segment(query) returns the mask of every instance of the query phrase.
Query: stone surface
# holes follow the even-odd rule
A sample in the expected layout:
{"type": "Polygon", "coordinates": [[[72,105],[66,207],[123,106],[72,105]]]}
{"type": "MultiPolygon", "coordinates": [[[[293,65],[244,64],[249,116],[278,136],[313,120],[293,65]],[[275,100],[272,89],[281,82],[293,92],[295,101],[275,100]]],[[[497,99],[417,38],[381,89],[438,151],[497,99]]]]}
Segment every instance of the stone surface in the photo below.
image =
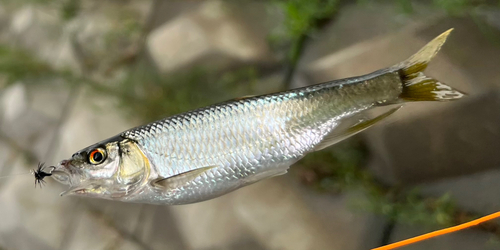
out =
{"type": "Polygon", "coordinates": [[[170,208],[166,206],[145,205],[141,213],[140,222],[137,226],[131,233],[143,242],[147,243],[150,249],[161,250],[175,250],[192,249],[187,247],[188,243],[184,241],[190,237],[183,236],[175,217],[170,208]]]}
{"type": "MultiPolygon", "coordinates": [[[[12,162],[16,161],[19,155],[19,153],[14,150],[10,145],[2,140],[0,140],[0,176],[7,176],[15,173],[11,172],[14,170],[11,166],[12,162]]],[[[6,177],[2,178],[0,178],[0,189],[6,184],[7,184],[10,178],[6,177]]]]}
{"type": "Polygon", "coordinates": [[[116,102],[110,97],[100,95],[96,95],[88,88],[84,88],[73,97],[70,105],[74,105],[71,112],[65,118],[66,122],[62,126],[59,131],[58,148],[52,152],[55,152],[54,159],[47,159],[47,161],[52,160],[56,162],[69,157],[74,153],[79,150],[95,143],[113,136],[132,127],[135,125],[126,120],[122,114],[116,110],[116,102]]]}
{"type": "Polygon", "coordinates": [[[80,213],[77,219],[77,223],[71,229],[71,240],[66,247],[66,249],[82,250],[91,249],[108,249],[113,248],[121,244],[122,239],[116,230],[108,225],[100,218],[94,216],[87,211],[86,212],[80,213]]]}
{"type": "MultiPolygon", "coordinates": [[[[5,246],[14,249],[37,249],[36,244],[40,244],[40,249],[57,249],[64,240],[67,228],[67,224],[75,214],[71,211],[79,210],[72,203],[62,199],[57,194],[62,191],[59,187],[50,185],[44,190],[34,190],[34,180],[32,175],[20,175],[9,178],[2,179],[2,182],[8,182],[1,186],[0,195],[0,219],[1,223],[0,234],[4,238],[5,246]],[[10,238],[15,231],[17,234],[15,238],[10,238]],[[26,241],[22,240],[26,237],[26,241]]],[[[10,163],[8,167],[13,167],[11,174],[28,173],[28,168],[20,156],[16,161],[10,163]]],[[[4,245],[0,242],[0,246],[4,245]]]]}
{"type": "Polygon", "coordinates": [[[70,92],[70,84],[61,79],[51,79],[44,82],[37,84],[27,86],[26,91],[26,97],[29,103],[29,107],[35,111],[55,120],[59,119],[64,108],[64,103],[68,100],[70,92]]]}
{"type": "Polygon", "coordinates": [[[249,234],[244,223],[241,222],[234,209],[234,198],[238,197],[237,193],[233,193],[211,200],[205,202],[179,206],[174,206],[170,208],[188,249],[201,249],[220,248],[227,245],[231,245],[243,240],[247,240],[249,234]]]}
{"type": "Polygon", "coordinates": [[[240,3],[246,5],[246,13],[253,13],[255,9],[260,10],[260,18],[248,20],[256,16],[241,13],[230,2],[216,1],[205,1],[197,10],[180,15],[154,30],[149,36],[147,42],[149,53],[162,72],[170,72],[191,67],[207,66],[217,68],[233,67],[239,63],[264,62],[272,60],[266,40],[266,30],[261,27],[270,27],[264,24],[270,16],[266,14],[261,3],[240,3]]]}
{"type": "Polygon", "coordinates": [[[432,112],[417,118],[403,120],[384,126],[379,126],[376,131],[368,133],[375,163],[371,166],[382,179],[388,179],[387,173],[392,173],[394,178],[388,182],[409,184],[432,180],[445,177],[469,174],[488,169],[500,167],[500,156],[497,152],[500,144],[500,93],[496,91],[476,96],[471,96],[457,104],[455,109],[451,109],[444,112],[432,112]]]}
{"type": "MultiPolygon", "coordinates": [[[[450,28],[454,28],[453,32],[442,51],[447,57],[451,61],[470,79],[470,84],[477,92],[500,88],[500,72],[497,67],[500,63],[500,48],[499,44],[500,40],[500,31],[486,24],[480,23],[480,19],[476,20],[469,18],[446,18],[424,29],[418,30],[417,35],[424,40],[430,40],[437,34],[450,28]]],[[[456,82],[448,81],[452,85],[456,82]]]]}
{"type": "Polygon", "coordinates": [[[500,8],[481,8],[477,10],[477,13],[484,18],[484,21],[493,27],[500,31],[500,8]]]}
{"type": "Polygon", "coordinates": [[[424,195],[432,197],[439,197],[446,194],[451,195],[452,199],[456,205],[465,211],[474,212],[481,215],[484,214],[484,215],[500,211],[500,200],[496,197],[500,197],[500,163],[497,168],[469,175],[447,178],[419,185],[418,186],[419,191],[424,195]]]}
{"type": "Polygon", "coordinates": [[[88,204],[88,209],[103,220],[110,226],[118,231],[122,236],[141,248],[148,249],[166,249],[179,250],[186,249],[183,241],[169,207],[165,206],[159,206],[144,204],[125,203],[119,202],[95,199],[82,199],[82,203],[88,204]]]}
{"type": "Polygon", "coordinates": [[[328,55],[312,63],[307,71],[312,83],[364,74],[396,63],[403,60],[412,54],[441,32],[452,26],[456,28],[441,51],[426,70],[426,74],[449,84],[470,94],[469,101],[465,99],[458,102],[440,103],[436,102],[418,103],[410,103],[387,120],[375,126],[365,133],[368,139],[374,159],[371,166],[380,178],[389,183],[412,183],[444,177],[470,173],[496,167],[499,161],[492,153],[493,148],[498,146],[493,138],[497,138],[498,122],[495,97],[486,96],[485,92],[495,87],[498,72],[489,65],[479,66],[481,61],[499,53],[499,49],[488,43],[478,34],[472,35],[473,38],[465,39],[466,33],[479,32],[471,26],[468,19],[437,19],[436,24],[419,25],[415,28],[408,28],[398,33],[370,40],[354,45],[334,54],[328,55]],[[471,50],[479,43],[482,50],[471,50]],[[476,66],[470,65],[472,60],[476,66]]]}
{"type": "Polygon", "coordinates": [[[12,144],[27,150],[40,156],[42,156],[41,151],[32,148],[32,146],[41,142],[45,142],[46,136],[54,126],[55,122],[55,119],[48,116],[43,113],[39,112],[33,107],[32,102],[28,96],[28,88],[19,82],[6,89],[0,96],[1,105],[0,106],[3,116],[0,120],[0,135],[7,138],[12,144]]]}
{"type": "Polygon", "coordinates": [[[286,250],[300,249],[304,250],[311,249],[343,249],[341,245],[336,241],[337,237],[326,230],[325,226],[315,213],[308,209],[307,205],[296,192],[287,185],[282,184],[279,178],[272,178],[249,186],[238,191],[235,203],[235,209],[241,219],[248,227],[253,235],[260,241],[262,245],[269,249],[288,249],[286,250]]]}
{"type": "Polygon", "coordinates": [[[49,8],[37,8],[33,6],[24,6],[13,14],[9,31],[10,35],[6,38],[7,42],[11,43],[26,49],[32,52],[39,58],[58,69],[70,69],[79,73],[81,69],[76,57],[76,53],[70,44],[70,40],[69,34],[64,32],[64,27],[58,15],[57,10],[49,8]]]}
{"type": "Polygon", "coordinates": [[[403,13],[399,6],[391,2],[375,1],[364,1],[363,3],[357,2],[351,2],[343,5],[334,20],[322,28],[322,32],[316,33],[310,38],[304,51],[300,61],[300,68],[307,68],[309,64],[326,55],[331,54],[349,47],[358,43],[387,35],[409,27],[417,26],[435,18],[440,15],[437,10],[427,5],[412,1],[413,13],[403,13]]]}
{"type": "Polygon", "coordinates": [[[297,191],[308,207],[323,224],[327,233],[335,241],[335,245],[344,250],[358,250],[371,249],[377,246],[381,241],[386,219],[362,210],[357,204],[367,203],[366,197],[362,193],[355,191],[347,191],[341,194],[333,195],[322,193],[302,185],[298,183],[294,175],[294,170],[292,169],[290,175],[287,177],[288,181],[297,191]]]}
{"type": "Polygon", "coordinates": [[[0,97],[2,102],[1,104],[2,110],[2,116],[3,114],[2,120],[6,122],[11,122],[21,116],[27,109],[27,105],[26,88],[22,82],[18,82],[7,88],[2,92],[0,97]]]}

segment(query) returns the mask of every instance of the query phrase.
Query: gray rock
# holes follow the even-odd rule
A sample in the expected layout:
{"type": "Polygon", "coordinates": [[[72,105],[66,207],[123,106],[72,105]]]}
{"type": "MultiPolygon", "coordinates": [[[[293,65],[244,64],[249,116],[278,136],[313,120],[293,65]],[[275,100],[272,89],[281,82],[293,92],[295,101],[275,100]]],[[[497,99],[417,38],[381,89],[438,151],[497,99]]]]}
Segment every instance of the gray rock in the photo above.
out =
{"type": "Polygon", "coordinates": [[[183,241],[172,214],[167,206],[157,206],[145,204],[126,203],[96,199],[82,199],[82,203],[88,204],[88,208],[97,216],[105,220],[108,225],[116,229],[122,237],[127,239],[131,244],[135,245],[139,248],[150,249],[165,249],[180,250],[185,249],[183,241]]]}
{"type": "Polygon", "coordinates": [[[235,243],[231,245],[225,246],[218,248],[208,248],[203,250],[266,250],[259,242],[251,240],[246,240],[248,241],[243,241],[235,243]]]}
{"type": "Polygon", "coordinates": [[[246,229],[246,225],[242,223],[234,208],[234,199],[240,196],[235,192],[224,196],[204,202],[180,206],[172,206],[171,210],[183,239],[186,244],[187,249],[207,249],[214,248],[218,249],[228,245],[232,245],[240,241],[248,239],[250,235],[246,229]]]}
{"type": "Polygon", "coordinates": [[[93,249],[97,250],[102,249],[108,249],[121,244],[124,240],[119,233],[113,228],[109,226],[104,219],[95,216],[87,211],[86,211],[78,215],[78,219],[77,222],[71,230],[71,235],[66,237],[71,237],[71,241],[67,245],[66,249],[79,250],[93,249]]]}
{"type": "Polygon", "coordinates": [[[11,12],[4,7],[6,6],[0,5],[0,40],[5,40],[9,32],[8,33],[9,27],[9,23],[11,16],[11,12]]]}
{"type": "MultiPolygon", "coordinates": [[[[32,106],[31,102],[27,96],[27,91],[25,86],[21,83],[16,83],[5,90],[0,97],[1,104],[0,109],[3,116],[1,120],[0,132],[3,137],[7,137],[11,142],[24,150],[31,152],[37,152],[37,156],[42,156],[45,151],[41,148],[35,149],[39,142],[44,141],[50,133],[55,123],[55,119],[48,116],[38,111],[32,106]]],[[[43,106],[37,108],[41,110],[43,106]]]]}
{"type": "Polygon", "coordinates": [[[484,20],[490,25],[500,31],[500,8],[491,8],[483,7],[485,8],[481,8],[477,9],[476,13],[483,17],[484,20]]]}
{"type": "Polygon", "coordinates": [[[147,42],[148,50],[161,72],[170,72],[184,69],[188,67],[205,66],[213,67],[218,69],[230,67],[234,67],[235,63],[265,62],[273,61],[266,40],[267,33],[269,26],[263,25],[269,18],[263,7],[264,3],[240,3],[234,5],[228,2],[211,0],[204,2],[197,10],[183,14],[154,30],[149,36],[147,42]],[[260,16],[255,14],[256,9],[260,16]],[[246,4],[241,8],[240,4],[246,4]],[[245,12],[240,11],[245,8],[245,12]],[[253,15],[243,14],[252,13],[253,15]]]}
{"type": "Polygon", "coordinates": [[[24,84],[20,82],[17,82],[12,85],[4,90],[2,94],[0,95],[1,103],[0,109],[2,109],[2,121],[7,122],[11,122],[19,117],[25,112],[28,107],[26,92],[26,88],[24,84]]]}
{"type": "Polygon", "coordinates": [[[70,69],[76,72],[80,72],[80,66],[74,51],[70,43],[68,35],[64,31],[63,23],[60,19],[56,9],[30,6],[24,6],[13,14],[9,31],[8,42],[29,50],[34,53],[37,57],[43,60],[58,69],[70,69]]]}
{"type": "Polygon", "coordinates": [[[12,172],[13,170],[11,164],[16,161],[19,155],[19,153],[12,149],[10,144],[9,146],[6,142],[0,140],[0,189],[9,182],[7,181],[13,177],[8,177],[8,175],[14,174],[16,174],[12,172]]]}
{"type": "Polygon", "coordinates": [[[164,206],[144,205],[140,217],[140,222],[132,233],[140,240],[148,245],[150,249],[161,250],[177,250],[190,249],[192,248],[187,248],[185,240],[189,239],[189,235],[182,235],[178,225],[180,220],[177,219],[171,211],[170,207],[164,206]]]}
{"type": "Polygon", "coordinates": [[[368,133],[370,137],[370,146],[375,163],[371,167],[381,178],[393,183],[408,184],[448,177],[469,174],[488,169],[500,167],[500,156],[497,152],[500,145],[500,93],[497,91],[467,98],[457,103],[456,108],[441,112],[434,112],[412,119],[403,120],[384,126],[379,126],[376,131],[368,133]],[[388,172],[393,178],[387,176],[388,172]]]}
{"type": "Polygon", "coordinates": [[[70,90],[70,84],[60,79],[50,79],[49,82],[41,82],[34,84],[26,86],[26,97],[29,103],[29,107],[35,111],[53,119],[59,119],[64,108],[64,105],[68,99],[70,90]]]}
{"type": "Polygon", "coordinates": [[[257,238],[261,245],[268,249],[285,249],[289,250],[298,249],[304,250],[311,249],[344,249],[342,245],[337,241],[336,235],[326,229],[320,218],[312,211],[296,192],[278,178],[273,178],[268,180],[262,181],[244,188],[236,192],[237,196],[234,205],[239,217],[248,227],[253,235],[257,238]]]}
{"type": "MultiPolygon", "coordinates": [[[[418,37],[427,40],[431,39],[437,34],[450,28],[455,28],[441,52],[461,70],[471,81],[470,83],[475,90],[486,91],[496,88],[500,88],[500,72],[497,65],[500,65],[500,48],[499,44],[500,30],[482,23],[483,26],[478,25],[478,20],[471,18],[446,18],[424,29],[420,29],[417,33],[418,37]]],[[[449,81],[450,85],[456,82],[449,81]]],[[[450,74],[455,74],[456,69],[450,74]]],[[[438,68],[431,65],[432,68],[438,68]]]]}
{"type": "Polygon", "coordinates": [[[439,197],[446,194],[450,194],[454,203],[461,209],[465,211],[474,212],[480,215],[484,214],[484,215],[499,211],[500,211],[500,200],[496,197],[500,197],[500,165],[495,169],[493,169],[474,174],[456,177],[452,177],[423,184],[417,186],[421,194],[432,197],[439,197]]]}
{"type": "Polygon", "coordinates": [[[83,148],[117,134],[134,126],[130,122],[125,119],[121,113],[116,110],[116,103],[112,97],[100,95],[94,95],[90,88],[85,88],[73,97],[75,102],[72,109],[67,116],[66,121],[59,130],[58,146],[52,151],[55,152],[54,159],[47,159],[47,161],[51,160],[55,163],[61,160],[69,157],[75,152],[83,148]]]}
{"type": "Polygon", "coordinates": [[[179,0],[165,1],[161,1],[155,0],[157,1],[153,1],[154,15],[150,17],[151,23],[151,29],[155,29],[159,27],[173,19],[187,12],[193,11],[193,9],[198,9],[203,2],[201,1],[187,1],[179,0]]]}
{"type": "Polygon", "coordinates": [[[141,215],[143,211],[144,204],[127,203],[97,199],[80,199],[86,204],[88,204],[88,209],[92,211],[97,215],[101,217],[105,220],[112,226],[116,228],[120,231],[131,233],[138,227],[141,219],[141,215]]]}
{"type": "Polygon", "coordinates": [[[365,204],[369,202],[364,194],[357,191],[348,191],[337,195],[333,195],[316,191],[299,184],[294,177],[292,168],[292,173],[288,177],[293,185],[309,208],[320,220],[324,226],[326,231],[335,242],[335,245],[344,250],[356,250],[371,249],[377,246],[381,241],[386,219],[381,216],[374,215],[366,211],[361,210],[359,204],[365,204]]]}
{"type": "Polygon", "coordinates": [[[4,122],[0,130],[2,134],[6,135],[17,144],[23,148],[31,151],[31,146],[38,140],[54,125],[55,121],[44,115],[39,113],[32,110],[26,110],[21,116],[15,119],[10,122],[4,122]]]}
{"type": "MultiPolygon", "coordinates": [[[[47,180],[48,184],[43,190],[38,189],[34,190],[34,180],[33,175],[23,175],[15,176],[1,180],[6,183],[1,187],[0,194],[0,219],[2,222],[0,226],[0,234],[8,245],[8,249],[39,249],[36,245],[40,245],[40,249],[57,249],[65,239],[69,223],[72,219],[78,216],[80,209],[73,203],[71,199],[63,199],[58,195],[62,190],[60,186],[50,185],[53,184],[51,180],[47,180]],[[14,238],[8,237],[12,232],[18,232],[14,238]]],[[[14,174],[27,173],[29,168],[33,168],[36,166],[26,166],[21,157],[18,157],[16,161],[10,163],[7,167],[12,168],[11,173],[14,174]]]]}
{"type": "MultiPolygon", "coordinates": [[[[322,57],[314,61],[303,69],[313,82],[323,82],[331,80],[361,75],[369,73],[379,69],[389,67],[406,59],[415,53],[432,39],[423,39],[416,34],[419,29],[410,27],[400,32],[381,37],[377,37],[351,46],[342,50],[322,57]]],[[[471,84],[471,79],[466,76],[461,70],[457,70],[457,65],[447,57],[447,54],[441,52],[434,58],[425,73],[464,91],[470,92],[476,89],[476,85],[471,84]]],[[[442,107],[453,104],[443,103],[438,104],[431,103],[423,109],[425,114],[431,106],[442,107]]],[[[411,106],[421,106],[428,103],[419,104],[411,106]]],[[[435,32],[434,36],[440,35],[440,32],[435,32]]],[[[453,34],[449,39],[453,40],[453,34]]],[[[418,112],[418,108],[413,110],[418,112]]]]}
{"type": "Polygon", "coordinates": [[[438,10],[428,5],[417,2],[412,2],[413,9],[413,13],[403,13],[399,6],[393,2],[371,1],[366,1],[362,3],[358,2],[351,2],[342,6],[339,11],[334,20],[327,25],[319,32],[312,35],[305,49],[300,61],[301,69],[306,68],[309,64],[326,55],[334,53],[358,43],[385,36],[410,26],[417,26],[421,23],[434,18],[438,14],[438,10]]]}
{"type": "Polygon", "coordinates": [[[32,250],[30,249],[45,250],[54,250],[58,248],[52,247],[46,242],[27,232],[25,229],[13,226],[10,230],[6,232],[2,232],[0,235],[0,248],[5,249],[32,250]]]}
{"type": "MultiPolygon", "coordinates": [[[[469,98],[456,102],[443,103],[433,102],[410,103],[387,120],[375,126],[363,134],[368,138],[373,157],[371,167],[380,178],[389,183],[409,184],[443,177],[460,175],[497,167],[500,159],[492,152],[497,146],[499,124],[498,105],[496,94],[487,95],[482,93],[492,88],[498,73],[490,64],[486,66],[482,58],[488,58],[500,52],[491,45],[481,42],[480,53],[475,54],[471,48],[475,48],[474,42],[481,39],[466,39],[468,33],[477,32],[468,25],[468,21],[449,19],[439,19],[439,24],[420,25],[416,28],[408,28],[397,34],[374,39],[357,44],[336,53],[324,57],[312,63],[306,71],[313,82],[319,82],[363,74],[392,65],[407,58],[446,28],[454,26],[456,30],[450,37],[448,42],[426,70],[426,74],[438,79],[470,94],[469,98]],[[475,62],[475,66],[469,65],[469,60],[475,62]]],[[[480,37],[474,33],[471,37],[480,37]]]]}

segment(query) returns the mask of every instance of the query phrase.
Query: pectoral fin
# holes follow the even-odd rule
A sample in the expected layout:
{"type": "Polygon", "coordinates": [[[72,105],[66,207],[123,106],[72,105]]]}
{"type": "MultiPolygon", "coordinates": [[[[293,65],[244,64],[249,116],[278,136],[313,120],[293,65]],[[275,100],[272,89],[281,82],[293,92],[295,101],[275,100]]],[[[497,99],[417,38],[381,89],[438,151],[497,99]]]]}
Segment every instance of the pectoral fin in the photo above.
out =
{"type": "Polygon", "coordinates": [[[365,119],[361,119],[357,116],[350,117],[343,121],[341,123],[338,127],[333,130],[330,134],[326,135],[320,143],[316,145],[313,151],[318,151],[330,146],[356,134],[363,131],[368,128],[392,114],[401,108],[401,105],[388,111],[376,117],[372,118],[365,119]],[[347,123],[353,125],[344,125],[347,123]]]}
{"type": "Polygon", "coordinates": [[[207,167],[204,167],[193,170],[187,172],[181,173],[177,175],[166,178],[162,178],[155,180],[152,182],[153,186],[160,188],[169,188],[167,189],[177,188],[182,186],[186,183],[195,179],[205,172],[213,168],[218,167],[216,166],[211,166],[207,167]]]}

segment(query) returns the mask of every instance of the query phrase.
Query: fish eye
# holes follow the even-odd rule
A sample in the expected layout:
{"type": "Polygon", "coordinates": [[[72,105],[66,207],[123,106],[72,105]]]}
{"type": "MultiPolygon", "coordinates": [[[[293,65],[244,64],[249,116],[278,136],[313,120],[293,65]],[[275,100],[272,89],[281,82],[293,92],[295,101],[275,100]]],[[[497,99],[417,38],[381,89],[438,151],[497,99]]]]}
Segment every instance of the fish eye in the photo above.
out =
{"type": "Polygon", "coordinates": [[[95,148],[97,149],[92,150],[89,155],[89,162],[92,164],[96,165],[102,163],[106,158],[106,152],[104,149],[100,148],[95,148]]]}

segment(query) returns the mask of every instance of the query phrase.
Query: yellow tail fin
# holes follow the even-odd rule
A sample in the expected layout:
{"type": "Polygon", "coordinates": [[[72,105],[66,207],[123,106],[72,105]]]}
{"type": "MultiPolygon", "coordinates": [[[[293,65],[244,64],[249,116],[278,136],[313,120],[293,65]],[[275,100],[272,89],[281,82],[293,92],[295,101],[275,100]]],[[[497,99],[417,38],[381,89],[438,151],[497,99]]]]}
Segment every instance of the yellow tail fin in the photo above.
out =
{"type": "Polygon", "coordinates": [[[465,94],[451,87],[423,74],[423,71],[427,68],[428,64],[440,49],[453,29],[450,29],[435,38],[416,53],[405,61],[395,66],[399,69],[403,83],[403,91],[400,98],[406,101],[445,101],[458,99],[462,98],[465,94]]]}

